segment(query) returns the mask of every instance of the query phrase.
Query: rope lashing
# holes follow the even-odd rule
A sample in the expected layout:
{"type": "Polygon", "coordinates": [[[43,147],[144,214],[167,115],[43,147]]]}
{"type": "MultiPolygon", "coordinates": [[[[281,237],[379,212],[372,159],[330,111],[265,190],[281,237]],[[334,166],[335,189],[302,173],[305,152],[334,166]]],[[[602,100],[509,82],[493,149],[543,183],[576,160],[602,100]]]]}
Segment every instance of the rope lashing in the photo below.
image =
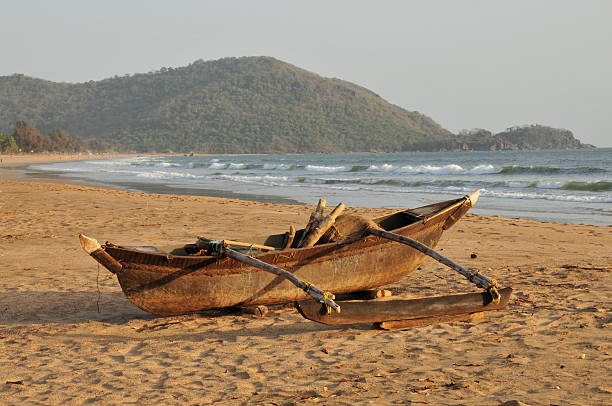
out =
{"type": "Polygon", "coordinates": [[[323,300],[321,300],[321,303],[325,306],[327,315],[331,315],[332,313],[332,308],[329,304],[325,303],[328,301],[326,300],[331,300],[335,299],[335,297],[331,292],[327,291],[326,290],[323,294],[323,300]]]}

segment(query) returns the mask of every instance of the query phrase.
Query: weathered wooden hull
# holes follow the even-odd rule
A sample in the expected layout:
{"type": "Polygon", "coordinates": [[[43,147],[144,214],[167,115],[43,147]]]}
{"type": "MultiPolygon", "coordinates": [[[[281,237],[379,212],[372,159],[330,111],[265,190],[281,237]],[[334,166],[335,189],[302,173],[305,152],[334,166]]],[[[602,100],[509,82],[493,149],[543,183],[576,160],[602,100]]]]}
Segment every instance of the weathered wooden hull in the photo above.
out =
{"type": "MultiPolygon", "coordinates": [[[[210,309],[237,306],[247,306],[304,300],[309,296],[302,290],[280,277],[231,259],[203,256],[176,256],[144,252],[105,244],[96,252],[109,255],[121,265],[116,275],[123,290],[130,301],[143,310],[157,315],[173,315],[210,309]]],[[[375,236],[369,236],[353,242],[324,244],[302,249],[289,249],[258,254],[257,258],[293,273],[302,279],[333,293],[344,293],[378,287],[395,282],[416,269],[425,258],[424,254],[410,247],[375,236]]],[[[409,225],[392,230],[397,233],[413,238],[432,248],[436,245],[445,229],[453,225],[472,205],[471,199],[467,198],[439,203],[440,210],[409,225]]],[[[103,265],[107,265],[92,253],[103,265]]]]}

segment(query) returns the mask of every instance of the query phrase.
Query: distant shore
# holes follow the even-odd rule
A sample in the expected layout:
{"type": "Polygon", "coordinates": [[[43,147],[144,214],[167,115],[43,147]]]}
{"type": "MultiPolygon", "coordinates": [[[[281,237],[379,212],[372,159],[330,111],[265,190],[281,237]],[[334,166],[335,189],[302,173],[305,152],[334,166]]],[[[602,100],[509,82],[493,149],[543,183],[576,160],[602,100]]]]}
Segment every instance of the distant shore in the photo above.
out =
{"type": "MultiPolygon", "coordinates": [[[[125,153],[23,153],[19,154],[0,154],[0,177],[13,178],[20,177],[20,172],[23,172],[29,165],[36,164],[52,163],[73,161],[86,160],[98,160],[118,158],[125,158],[143,156],[161,156],[184,155],[182,154],[167,154],[155,153],[147,154],[125,153]]],[[[40,176],[33,176],[32,180],[56,179],[58,176],[43,175],[40,176]]],[[[74,179],[63,178],[62,183],[75,183],[74,179]]],[[[91,182],[83,181],[79,183],[93,184],[91,182]]]]}
{"type": "MultiPolygon", "coordinates": [[[[97,154],[79,153],[23,153],[21,154],[0,154],[0,178],[9,179],[21,178],[22,179],[28,179],[22,175],[30,164],[38,164],[85,160],[121,158],[136,156],[141,156],[142,154],[101,153],[97,154]]],[[[41,176],[28,177],[31,180],[38,180],[58,182],[58,176],[47,175],[43,176],[41,172],[41,176]]],[[[73,179],[62,178],[59,183],[78,183],[73,179]]],[[[84,181],[80,183],[90,184],[93,183],[84,181]]]]}
{"type": "Polygon", "coordinates": [[[29,153],[27,154],[0,154],[0,167],[12,167],[38,163],[46,163],[92,159],[106,159],[139,156],[155,156],[174,155],[172,154],[138,154],[116,153],[99,153],[95,154],[81,153],[29,153]]]}
{"type": "MultiPolygon", "coordinates": [[[[32,153],[10,154],[0,154],[0,168],[16,167],[39,163],[50,163],[70,161],[102,159],[123,158],[145,156],[149,157],[156,156],[186,156],[191,154],[177,153],[116,153],[32,153]]],[[[195,153],[191,156],[207,156],[211,155],[218,156],[230,156],[255,155],[253,154],[215,154],[195,153]]],[[[264,154],[256,154],[259,155],[266,155],[264,154]]]]}

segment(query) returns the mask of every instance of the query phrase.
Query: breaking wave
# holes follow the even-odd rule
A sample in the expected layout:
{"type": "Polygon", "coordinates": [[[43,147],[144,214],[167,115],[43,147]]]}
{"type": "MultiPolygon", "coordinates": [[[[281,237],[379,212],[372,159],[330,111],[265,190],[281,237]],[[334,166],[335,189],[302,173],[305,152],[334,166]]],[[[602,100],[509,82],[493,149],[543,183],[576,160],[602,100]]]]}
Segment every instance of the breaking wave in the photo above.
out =
{"type": "MultiPolygon", "coordinates": [[[[373,165],[360,165],[330,166],[309,164],[305,165],[287,164],[263,164],[231,163],[213,162],[208,165],[208,169],[233,170],[261,169],[270,171],[279,170],[283,171],[300,169],[309,172],[337,173],[344,172],[388,172],[400,174],[428,174],[439,175],[462,174],[491,174],[498,173],[500,170],[492,165],[478,165],[468,169],[456,164],[452,164],[440,166],[430,165],[419,165],[415,166],[407,165],[402,166],[389,164],[373,165]]],[[[192,168],[199,167],[194,164],[190,164],[192,168]]]]}
{"type": "Polygon", "coordinates": [[[542,166],[523,166],[514,165],[510,166],[505,166],[500,169],[498,173],[503,174],[552,174],[565,173],[578,174],[601,173],[608,171],[602,168],[590,167],[563,168],[542,166]]]}
{"type": "Polygon", "coordinates": [[[347,168],[343,166],[332,166],[310,165],[306,165],[304,169],[308,171],[319,172],[342,172],[347,171],[347,168]]]}
{"type": "MultiPolygon", "coordinates": [[[[224,162],[218,159],[212,159],[207,162],[200,162],[192,161],[181,164],[174,162],[167,162],[158,160],[132,159],[128,161],[123,160],[105,161],[89,161],[93,165],[102,165],[109,166],[126,164],[138,167],[183,167],[187,169],[204,169],[242,171],[251,170],[272,172],[277,171],[293,171],[298,170],[306,172],[321,173],[389,173],[401,175],[433,175],[437,176],[452,175],[510,175],[514,176],[523,174],[528,175],[561,175],[565,174],[584,175],[602,173],[609,173],[607,169],[587,166],[562,168],[553,166],[527,166],[517,165],[497,166],[490,164],[483,164],[472,166],[463,166],[455,163],[442,165],[429,164],[421,165],[406,165],[383,163],[366,165],[362,164],[328,165],[309,163],[263,162],[224,162]]],[[[600,185],[595,190],[607,190],[600,185]]],[[[590,189],[576,189],[580,190],[592,190],[590,189]]]]}
{"type": "Polygon", "coordinates": [[[593,192],[612,191],[612,182],[605,181],[587,182],[582,182],[575,181],[571,182],[568,182],[559,187],[564,190],[568,190],[587,191],[593,192]]]}

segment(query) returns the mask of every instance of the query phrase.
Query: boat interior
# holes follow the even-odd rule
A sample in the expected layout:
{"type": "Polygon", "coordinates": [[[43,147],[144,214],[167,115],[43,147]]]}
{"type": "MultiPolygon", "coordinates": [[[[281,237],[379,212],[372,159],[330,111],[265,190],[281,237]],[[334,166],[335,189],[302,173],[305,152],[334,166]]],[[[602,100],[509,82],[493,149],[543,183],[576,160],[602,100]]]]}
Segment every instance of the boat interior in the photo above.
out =
{"type": "MultiPolygon", "coordinates": [[[[379,226],[388,231],[396,230],[430,217],[435,215],[463,200],[464,199],[457,199],[433,204],[412,209],[404,209],[372,220],[379,226]]],[[[195,243],[187,244],[178,248],[174,247],[134,246],[119,246],[122,248],[151,253],[168,254],[176,256],[195,255],[203,255],[201,245],[214,240],[203,237],[199,237],[195,243]]],[[[286,233],[270,235],[262,241],[250,241],[243,247],[232,247],[233,249],[253,251],[254,249],[248,244],[260,244],[278,249],[282,249],[286,238],[286,233]]],[[[299,241],[305,229],[296,230],[295,241],[299,241]]]]}

